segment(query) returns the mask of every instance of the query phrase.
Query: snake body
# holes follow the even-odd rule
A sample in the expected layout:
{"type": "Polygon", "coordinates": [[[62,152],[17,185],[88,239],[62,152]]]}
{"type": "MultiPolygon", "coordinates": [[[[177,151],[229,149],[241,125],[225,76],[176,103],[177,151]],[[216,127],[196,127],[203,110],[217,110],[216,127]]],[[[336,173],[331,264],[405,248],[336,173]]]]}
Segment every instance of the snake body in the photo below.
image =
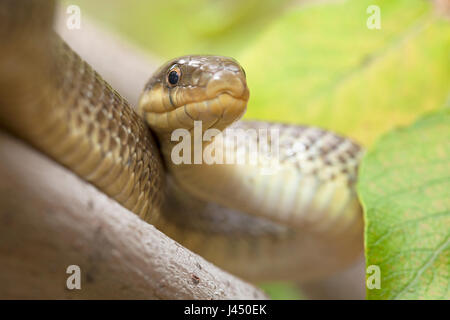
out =
{"type": "MultiPolygon", "coordinates": [[[[292,279],[305,280],[329,274],[347,265],[360,254],[362,246],[362,214],[355,190],[357,166],[364,150],[349,139],[319,128],[254,121],[238,121],[245,111],[249,94],[243,69],[231,58],[212,56],[186,56],[171,60],[154,73],[142,93],[138,113],[62,40],[52,30],[53,2],[31,1],[27,2],[3,1],[0,8],[0,35],[2,39],[0,51],[0,127],[19,137],[92,184],[146,221],[155,225],[166,234],[225,269],[251,280],[272,279],[292,279]],[[174,164],[172,157],[173,143],[170,133],[177,128],[183,128],[192,133],[195,120],[203,123],[202,135],[211,127],[221,132],[201,145],[204,149],[220,138],[223,142],[233,138],[225,129],[241,130],[243,136],[256,143],[259,139],[248,133],[250,129],[279,130],[278,168],[273,174],[261,174],[261,164],[174,164]],[[177,83],[170,78],[173,71],[177,72],[177,83]]],[[[238,157],[240,148],[239,143],[229,150],[233,157],[238,157]]]]}

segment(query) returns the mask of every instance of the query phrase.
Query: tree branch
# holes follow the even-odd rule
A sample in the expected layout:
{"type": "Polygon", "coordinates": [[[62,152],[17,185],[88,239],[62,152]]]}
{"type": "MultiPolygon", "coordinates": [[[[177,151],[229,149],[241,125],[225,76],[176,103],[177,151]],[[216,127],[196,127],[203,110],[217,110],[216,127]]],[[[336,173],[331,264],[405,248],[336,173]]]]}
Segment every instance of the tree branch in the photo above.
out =
{"type": "Polygon", "coordinates": [[[178,244],[74,174],[21,142],[0,131],[0,299],[22,298],[35,298],[60,299],[64,298],[103,299],[261,299],[267,298],[261,291],[221,270],[178,244]],[[66,281],[70,274],[65,274],[68,265],[78,265],[81,269],[81,290],[67,290],[66,281]]]}

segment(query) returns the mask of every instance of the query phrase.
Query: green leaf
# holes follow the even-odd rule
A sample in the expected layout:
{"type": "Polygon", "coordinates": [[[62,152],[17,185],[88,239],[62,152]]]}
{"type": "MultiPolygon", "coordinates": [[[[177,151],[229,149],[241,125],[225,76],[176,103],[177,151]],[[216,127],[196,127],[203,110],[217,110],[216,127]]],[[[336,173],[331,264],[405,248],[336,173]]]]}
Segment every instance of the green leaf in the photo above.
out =
{"type": "Polygon", "coordinates": [[[318,125],[347,135],[366,145],[370,145],[380,134],[400,125],[410,124],[417,116],[442,106],[449,92],[450,74],[449,59],[450,23],[436,15],[430,1],[416,0],[348,0],[298,6],[293,8],[262,31],[258,38],[238,57],[246,70],[251,96],[246,117],[318,125]],[[367,6],[377,4],[381,12],[381,30],[370,30],[365,26],[369,16],[366,12],[367,6]]]}
{"type": "Polygon", "coordinates": [[[367,266],[376,265],[381,269],[381,289],[367,289],[368,299],[450,299],[450,141],[450,107],[443,110],[427,115],[409,127],[395,130],[383,136],[365,156],[361,165],[358,191],[363,204],[365,215],[365,245],[367,266]]]}

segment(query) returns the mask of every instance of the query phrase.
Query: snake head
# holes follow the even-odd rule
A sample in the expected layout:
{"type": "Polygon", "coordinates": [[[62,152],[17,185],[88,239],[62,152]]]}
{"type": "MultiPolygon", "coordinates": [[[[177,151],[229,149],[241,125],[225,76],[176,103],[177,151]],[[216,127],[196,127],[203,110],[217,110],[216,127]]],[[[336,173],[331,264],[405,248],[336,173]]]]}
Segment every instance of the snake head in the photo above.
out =
{"type": "Polygon", "coordinates": [[[194,127],[194,121],[201,121],[203,130],[213,127],[222,130],[241,117],[245,112],[249,95],[244,69],[234,59],[220,56],[203,55],[201,56],[185,56],[173,59],[162,66],[155,72],[146,85],[139,101],[138,111],[154,131],[158,133],[167,133],[179,128],[190,130],[194,127]]]}

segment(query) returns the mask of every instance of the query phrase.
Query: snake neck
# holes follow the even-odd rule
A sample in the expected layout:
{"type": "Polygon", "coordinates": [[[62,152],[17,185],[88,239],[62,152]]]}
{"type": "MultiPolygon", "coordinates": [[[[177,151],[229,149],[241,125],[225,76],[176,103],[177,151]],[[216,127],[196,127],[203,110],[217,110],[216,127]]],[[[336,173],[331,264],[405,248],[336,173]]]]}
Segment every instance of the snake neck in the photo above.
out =
{"type": "Polygon", "coordinates": [[[209,129],[205,131],[199,127],[191,130],[182,129],[174,131],[170,133],[163,133],[157,134],[158,139],[164,159],[169,168],[175,165],[199,165],[205,162],[210,163],[215,160],[215,156],[221,141],[223,140],[223,132],[217,129],[209,129]]]}
{"type": "Polygon", "coordinates": [[[341,233],[350,225],[359,224],[361,210],[354,187],[356,178],[357,165],[362,154],[362,150],[349,140],[316,128],[286,126],[275,124],[265,124],[258,122],[239,122],[232,126],[233,131],[226,131],[210,139],[204,139],[199,143],[200,137],[186,135],[183,139],[175,139],[169,134],[159,136],[162,152],[169,171],[178,185],[187,193],[201,200],[218,203],[225,207],[252,215],[261,216],[278,223],[294,228],[303,229],[312,225],[320,232],[329,232],[330,219],[322,219],[323,216],[336,217],[341,216],[346,217],[341,219],[343,227],[338,229],[341,233]],[[253,135],[251,129],[279,130],[278,152],[273,152],[274,140],[268,139],[268,149],[261,155],[259,150],[260,137],[253,135]],[[237,136],[257,145],[257,161],[252,161],[247,144],[228,143],[237,136]],[[212,153],[222,153],[222,162],[210,161],[207,156],[212,153]],[[210,152],[212,145],[224,147],[217,152],[210,152]],[[200,149],[203,153],[195,158],[195,151],[200,149]],[[268,162],[258,161],[264,157],[268,162]],[[220,139],[224,144],[217,143],[220,139]],[[296,136],[293,140],[287,138],[296,136]],[[229,160],[226,154],[231,155],[229,160]]]}

